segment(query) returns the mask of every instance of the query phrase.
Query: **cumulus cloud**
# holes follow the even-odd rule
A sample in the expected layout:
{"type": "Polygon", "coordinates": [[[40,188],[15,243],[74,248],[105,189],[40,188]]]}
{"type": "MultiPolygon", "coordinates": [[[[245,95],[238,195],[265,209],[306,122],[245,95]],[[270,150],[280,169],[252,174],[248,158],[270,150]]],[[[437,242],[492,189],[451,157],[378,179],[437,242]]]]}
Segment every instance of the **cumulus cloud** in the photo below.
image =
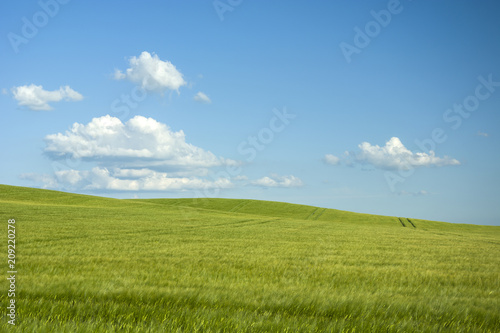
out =
{"type": "Polygon", "coordinates": [[[17,100],[20,106],[26,106],[32,110],[50,110],[53,108],[48,104],[51,102],[58,102],[62,100],[69,101],[78,101],[83,99],[83,96],[68,86],[61,87],[57,90],[49,91],[43,89],[42,85],[36,86],[38,85],[31,84],[12,88],[13,97],[17,100]]]}
{"type": "Polygon", "coordinates": [[[211,180],[194,177],[172,177],[167,173],[144,169],[140,170],[123,170],[119,169],[109,170],[103,167],[95,167],[90,170],[60,170],[51,175],[23,174],[20,178],[42,182],[45,188],[73,189],[88,190],[125,191],[177,191],[218,188],[220,189],[233,187],[231,181],[226,178],[220,178],[211,180]]]}
{"type": "Polygon", "coordinates": [[[251,182],[252,185],[264,187],[299,187],[303,185],[303,182],[299,178],[292,175],[287,176],[271,175],[271,177],[267,177],[267,176],[251,182]]]}
{"type": "Polygon", "coordinates": [[[209,104],[211,103],[211,101],[209,97],[205,94],[203,92],[199,92],[194,96],[194,100],[198,102],[209,104]]]}
{"type": "Polygon", "coordinates": [[[188,143],[183,131],[172,131],[167,125],[150,118],[137,116],[124,123],[118,118],[107,115],[93,119],[87,124],[75,123],[70,129],[63,133],[50,134],[45,137],[46,147],[44,151],[47,156],[54,160],[53,165],[55,172],[51,175],[24,174],[23,178],[42,183],[44,187],[69,190],[110,191],[177,191],[181,190],[220,189],[232,187],[232,181],[227,177],[217,175],[211,168],[240,165],[240,162],[216,156],[212,153],[188,143]],[[72,168],[66,166],[58,160],[71,160],[72,168]]]}
{"type": "Polygon", "coordinates": [[[42,184],[42,188],[47,189],[55,189],[59,187],[57,181],[53,175],[42,174],[32,173],[24,173],[19,176],[20,179],[34,181],[32,182],[40,183],[42,184]]]}
{"type": "Polygon", "coordinates": [[[340,158],[331,154],[326,154],[324,158],[325,163],[332,165],[338,165],[340,162],[340,158]]]}
{"type": "Polygon", "coordinates": [[[372,145],[367,142],[360,143],[358,152],[346,152],[346,158],[349,160],[348,163],[356,162],[362,164],[370,165],[376,168],[388,170],[405,170],[418,167],[427,167],[434,166],[439,167],[451,165],[460,165],[460,161],[447,156],[441,157],[437,157],[434,151],[429,151],[429,153],[417,152],[413,152],[407,149],[397,137],[392,137],[384,146],[372,145]]]}
{"type": "Polygon", "coordinates": [[[159,169],[166,168],[170,170],[174,168],[206,168],[229,164],[236,165],[237,161],[216,157],[214,154],[186,142],[185,133],[181,130],[176,132],[171,130],[167,125],[159,122],[154,119],[141,116],[136,116],[124,123],[118,118],[108,115],[93,119],[87,124],[74,123],[71,129],[63,133],[52,134],[45,137],[46,147],[44,151],[49,156],[55,159],[68,158],[81,159],[89,161],[124,164],[136,168],[146,167],[159,169]]]}
{"type": "Polygon", "coordinates": [[[140,86],[147,91],[153,91],[162,93],[168,90],[178,91],[181,86],[186,85],[183,76],[171,62],[161,60],[156,54],[143,51],[139,57],[134,56],[129,59],[129,67],[123,72],[115,69],[114,78],[120,80],[126,79],[140,86]]]}

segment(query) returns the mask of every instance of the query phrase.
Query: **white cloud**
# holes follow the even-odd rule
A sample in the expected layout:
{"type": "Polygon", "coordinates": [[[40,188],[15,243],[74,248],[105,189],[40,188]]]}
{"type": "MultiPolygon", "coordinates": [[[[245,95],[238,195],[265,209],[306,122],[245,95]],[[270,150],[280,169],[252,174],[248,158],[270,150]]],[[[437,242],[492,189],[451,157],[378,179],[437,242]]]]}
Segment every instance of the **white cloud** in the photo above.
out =
{"type": "Polygon", "coordinates": [[[45,137],[46,146],[45,153],[54,160],[65,159],[73,160],[71,169],[58,162],[54,162],[54,175],[24,174],[23,178],[42,183],[44,187],[69,190],[110,191],[170,191],[227,188],[234,186],[229,178],[218,176],[210,169],[225,166],[238,166],[240,162],[215,156],[214,154],[186,142],[184,131],[173,132],[168,126],[153,119],[137,116],[124,123],[117,118],[108,115],[93,119],[87,124],[76,123],[64,133],[51,134],[45,137]],[[76,164],[79,170],[74,169],[76,164]]]}
{"type": "Polygon", "coordinates": [[[426,190],[421,190],[416,192],[412,192],[404,191],[405,190],[398,192],[398,195],[403,196],[422,196],[429,195],[429,192],[425,191],[426,190]]]}
{"type": "Polygon", "coordinates": [[[488,137],[489,135],[490,134],[483,132],[479,131],[475,134],[478,136],[488,137]]]}
{"type": "Polygon", "coordinates": [[[299,178],[292,175],[287,176],[271,175],[271,177],[264,177],[250,183],[253,185],[264,187],[299,187],[303,185],[303,182],[299,178]]]}
{"type": "MultiPolygon", "coordinates": [[[[383,147],[364,142],[359,145],[360,152],[346,152],[346,156],[354,162],[371,165],[377,168],[389,170],[394,169],[406,170],[411,168],[435,166],[440,167],[450,165],[460,165],[459,161],[447,156],[441,157],[437,157],[434,151],[429,151],[429,153],[417,152],[413,152],[409,150],[401,143],[400,139],[396,137],[392,137],[383,147]]],[[[352,163],[350,160],[348,163],[352,163]]]]}
{"type": "Polygon", "coordinates": [[[217,157],[212,153],[190,144],[185,141],[185,135],[183,131],[174,132],[168,126],[153,119],[137,116],[123,123],[117,118],[107,115],[99,118],[95,118],[88,124],[74,123],[72,128],[64,133],[51,134],[45,137],[46,146],[45,153],[55,159],[68,157],[87,161],[104,162],[108,164],[116,163],[137,169],[144,168],[170,169],[203,168],[225,165],[237,165],[236,161],[217,157]]]}
{"type": "Polygon", "coordinates": [[[130,190],[135,191],[161,191],[184,190],[196,189],[217,188],[226,188],[231,187],[231,183],[229,179],[221,178],[213,181],[194,177],[170,177],[167,173],[161,172],[157,172],[150,170],[142,170],[142,176],[135,179],[120,178],[120,170],[113,174],[105,168],[101,168],[95,167],[90,172],[83,171],[83,178],[88,184],[83,188],[94,190],[111,190],[126,191],[130,190]]]}
{"type": "Polygon", "coordinates": [[[146,168],[136,169],[124,169],[118,168],[114,170],[114,176],[124,178],[133,178],[131,179],[149,177],[155,174],[156,173],[152,170],[146,168]]]}
{"type": "Polygon", "coordinates": [[[78,189],[83,190],[132,191],[182,191],[187,190],[219,188],[220,189],[233,187],[231,181],[226,178],[220,178],[211,180],[194,177],[172,177],[167,173],[144,169],[139,170],[135,173],[131,170],[126,170],[116,169],[111,171],[103,167],[95,167],[90,170],[64,170],[56,171],[53,176],[47,175],[26,174],[21,176],[24,179],[28,179],[44,183],[44,188],[54,188],[70,190],[78,189]]]}
{"type": "Polygon", "coordinates": [[[325,163],[333,165],[338,165],[340,162],[340,158],[331,154],[326,154],[324,158],[325,163]]]}
{"type": "Polygon", "coordinates": [[[115,69],[114,78],[118,80],[128,79],[130,81],[140,86],[145,90],[163,93],[167,90],[173,90],[178,92],[178,90],[181,86],[186,85],[182,75],[170,61],[163,61],[159,59],[158,55],[143,51],[139,57],[133,57],[129,59],[129,63],[130,67],[124,72],[115,69]]]}
{"type": "Polygon", "coordinates": [[[51,102],[58,102],[62,100],[69,101],[78,101],[83,99],[83,96],[79,93],[75,91],[68,86],[61,87],[57,90],[51,91],[44,90],[41,85],[37,86],[38,85],[31,84],[12,88],[13,97],[17,100],[19,105],[26,106],[32,110],[50,110],[53,108],[48,104],[51,102]]]}
{"type": "Polygon", "coordinates": [[[124,73],[117,69],[115,69],[114,78],[116,80],[122,80],[127,78],[127,74],[126,76],[124,73]]]}
{"type": "Polygon", "coordinates": [[[81,172],[80,171],[71,169],[72,170],[60,170],[55,172],[56,177],[58,181],[58,182],[65,183],[69,184],[73,186],[77,184],[83,180],[83,176],[81,172]]]}
{"type": "Polygon", "coordinates": [[[210,104],[211,102],[210,98],[205,94],[203,92],[199,92],[194,96],[194,100],[203,103],[210,104]]]}
{"type": "Polygon", "coordinates": [[[19,176],[20,179],[34,181],[32,182],[41,183],[43,187],[44,188],[50,188],[54,189],[59,187],[57,181],[54,176],[45,174],[29,173],[24,173],[19,176]]]}

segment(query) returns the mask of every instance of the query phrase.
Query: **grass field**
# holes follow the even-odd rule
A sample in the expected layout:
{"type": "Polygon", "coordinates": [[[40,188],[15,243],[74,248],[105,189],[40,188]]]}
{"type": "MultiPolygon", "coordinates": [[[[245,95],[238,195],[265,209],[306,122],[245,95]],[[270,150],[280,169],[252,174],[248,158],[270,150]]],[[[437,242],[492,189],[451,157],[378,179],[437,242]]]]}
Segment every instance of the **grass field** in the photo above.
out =
{"type": "Polygon", "coordinates": [[[1,296],[4,313],[0,328],[2,332],[334,332],[500,332],[500,227],[456,224],[352,213],[344,211],[274,202],[224,199],[174,199],[122,200],[0,185],[0,212],[4,233],[4,273],[7,269],[7,221],[14,218],[16,222],[16,295],[17,315],[16,326],[8,325],[6,313],[8,281],[3,277],[1,296]]]}

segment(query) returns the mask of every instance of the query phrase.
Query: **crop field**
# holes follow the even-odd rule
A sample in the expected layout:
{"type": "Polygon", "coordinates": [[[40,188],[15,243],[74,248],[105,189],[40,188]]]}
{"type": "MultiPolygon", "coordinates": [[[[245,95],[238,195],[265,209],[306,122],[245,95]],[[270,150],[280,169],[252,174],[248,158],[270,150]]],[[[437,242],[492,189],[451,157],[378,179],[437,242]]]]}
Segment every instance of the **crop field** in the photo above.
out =
{"type": "Polygon", "coordinates": [[[4,274],[7,278],[7,220],[16,219],[16,326],[10,325],[6,314],[8,281],[3,277],[1,296],[3,311],[1,332],[383,332],[500,332],[500,227],[457,224],[419,220],[415,218],[378,216],[307,206],[265,201],[226,199],[150,199],[122,200],[27,188],[0,185],[0,212],[4,233],[4,274]]]}

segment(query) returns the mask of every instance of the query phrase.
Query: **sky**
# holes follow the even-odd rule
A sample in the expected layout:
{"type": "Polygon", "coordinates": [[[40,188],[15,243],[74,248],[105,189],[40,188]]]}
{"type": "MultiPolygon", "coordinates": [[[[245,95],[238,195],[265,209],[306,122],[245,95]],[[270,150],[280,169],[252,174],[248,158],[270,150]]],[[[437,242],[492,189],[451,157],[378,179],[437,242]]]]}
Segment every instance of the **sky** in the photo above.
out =
{"type": "Polygon", "coordinates": [[[500,225],[500,136],[500,3],[496,1],[298,1],[251,1],[247,0],[185,1],[104,1],[44,0],[36,1],[5,1],[0,4],[0,126],[1,144],[0,183],[119,198],[145,198],[212,197],[269,200],[318,206],[357,212],[471,224],[500,225]]]}

